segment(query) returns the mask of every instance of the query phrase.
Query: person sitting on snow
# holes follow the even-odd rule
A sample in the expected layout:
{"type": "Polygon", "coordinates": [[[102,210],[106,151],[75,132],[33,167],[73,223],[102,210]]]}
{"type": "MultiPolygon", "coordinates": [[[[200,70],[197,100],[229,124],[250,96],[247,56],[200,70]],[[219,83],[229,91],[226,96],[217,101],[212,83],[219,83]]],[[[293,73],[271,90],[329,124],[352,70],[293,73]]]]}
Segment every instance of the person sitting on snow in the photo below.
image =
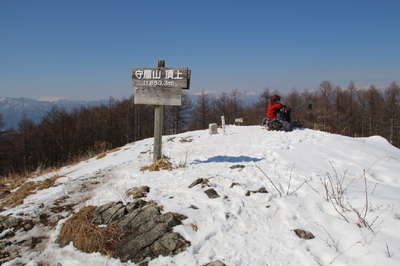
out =
{"type": "Polygon", "coordinates": [[[291,116],[290,114],[291,110],[280,102],[281,97],[278,95],[274,95],[270,97],[267,107],[266,112],[266,118],[270,120],[276,118],[289,122],[291,122],[291,116]]]}
{"type": "Polygon", "coordinates": [[[291,110],[280,102],[281,97],[278,95],[274,95],[270,97],[266,110],[266,118],[265,118],[268,128],[274,130],[283,130],[288,131],[292,130],[291,119],[291,110]]]}

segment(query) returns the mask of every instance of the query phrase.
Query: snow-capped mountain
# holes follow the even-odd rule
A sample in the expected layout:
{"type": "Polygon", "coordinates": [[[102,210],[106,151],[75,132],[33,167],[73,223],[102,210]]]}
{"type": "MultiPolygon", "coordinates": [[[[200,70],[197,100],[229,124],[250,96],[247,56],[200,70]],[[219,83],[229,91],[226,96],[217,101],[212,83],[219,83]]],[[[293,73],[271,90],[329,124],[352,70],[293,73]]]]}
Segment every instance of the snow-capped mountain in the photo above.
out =
{"type": "MultiPolygon", "coordinates": [[[[122,262],[115,254],[108,256],[96,252],[86,253],[79,250],[75,241],[63,247],[59,246],[57,239],[64,224],[68,223],[72,214],[87,206],[101,206],[102,211],[112,209],[110,203],[115,202],[118,206],[143,203],[133,198],[130,188],[148,186],[139,197],[159,206],[161,211],[187,216],[172,229],[191,244],[173,255],[161,255],[145,262],[149,265],[205,265],[212,261],[216,263],[208,265],[311,265],[400,265],[400,150],[392,146],[383,137],[353,138],[307,129],[290,132],[272,132],[256,126],[243,127],[228,126],[225,131],[211,136],[204,130],[163,137],[163,152],[177,168],[151,172],[141,168],[152,163],[152,138],[129,144],[119,149],[29,180],[37,183],[57,177],[53,186],[34,191],[24,199],[22,204],[12,207],[5,207],[0,213],[0,217],[14,217],[41,221],[25,232],[21,230],[6,238],[9,244],[4,251],[19,250],[19,256],[4,265],[12,265],[20,263],[51,265],[136,265],[133,261],[122,262]],[[65,211],[55,213],[60,208],[65,211]],[[55,227],[51,229],[51,220],[55,227]]],[[[143,252],[153,247],[154,240],[142,237],[132,248],[148,243],[143,252]]],[[[96,227],[104,231],[109,225],[103,224],[96,227]]],[[[152,205],[144,208],[156,211],[152,205]]],[[[8,195],[0,203],[6,202],[8,195]]]]}
{"type": "Polygon", "coordinates": [[[55,106],[62,108],[67,111],[71,111],[75,108],[78,108],[82,106],[92,106],[107,102],[105,100],[99,101],[84,101],[74,100],[52,99],[46,99],[38,100],[27,98],[20,98],[0,97],[0,112],[3,116],[5,126],[3,127],[6,129],[12,129],[17,127],[19,122],[24,116],[34,122],[39,122],[43,116],[55,106]]]}

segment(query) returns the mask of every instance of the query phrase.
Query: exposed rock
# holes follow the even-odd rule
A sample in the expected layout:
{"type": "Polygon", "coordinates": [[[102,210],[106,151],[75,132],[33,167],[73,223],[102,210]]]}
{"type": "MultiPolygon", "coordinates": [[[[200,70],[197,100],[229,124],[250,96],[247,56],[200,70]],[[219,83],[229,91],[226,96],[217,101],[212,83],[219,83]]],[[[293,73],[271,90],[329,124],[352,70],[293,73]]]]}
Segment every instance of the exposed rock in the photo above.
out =
{"type": "Polygon", "coordinates": [[[209,188],[209,189],[205,191],[205,192],[209,198],[216,198],[220,197],[218,193],[212,188],[209,188]]]}
{"type": "Polygon", "coordinates": [[[22,224],[22,227],[24,231],[28,231],[32,229],[34,226],[34,222],[31,220],[24,220],[22,224]]]}
{"type": "Polygon", "coordinates": [[[171,232],[172,233],[167,233],[163,235],[160,239],[152,244],[151,249],[154,255],[155,254],[159,254],[165,256],[171,255],[171,254],[175,255],[185,250],[186,248],[190,243],[184,239],[177,233],[171,232]]]}
{"type": "Polygon", "coordinates": [[[192,204],[192,205],[189,206],[189,208],[195,209],[199,209],[197,206],[192,204]]]}
{"type": "Polygon", "coordinates": [[[201,266],[228,266],[222,262],[223,261],[217,260],[203,265],[201,266]]]}
{"type": "Polygon", "coordinates": [[[235,186],[240,185],[240,183],[234,182],[230,185],[230,188],[233,188],[235,186]]]}
{"type": "Polygon", "coordinates": [[[134,187],[130,189],[126,192],[128,196],[130,196],[135,199],[139,198],[146,197],[147,193],[151,190],[150,189],[148,186],[141,186],[139,187],[134,187]]]}
{"type": "Polygon", "coordinates": [[[100,207],[102,208],[96,209],[95,217],[92,222],[99,225],[102,224],[108,224],[122,217],[125,213],[125,206],[121,203],[123,202],[113,202],[113,204],[107,204],[100,207]]]}
{"type": "Polygon", "coordinates": [[[268,192],[265,187],[262,187],[257,190],[252,192],[255,193],[268,193],[268,192]]]}
{"type": "Polygon", "coordinates": [[[245,165],[238,164],[230,166],[230,169],[241,169],[245,168],[245,165]]]}
{"type": "Polygon", "coordinates": [[[200,178],[196,179],[190,186],[189,184],[189,188],[193,188],[195,186],[199,184],[203,184],[201,185],[204,186],[208,185],[209,180],[205,178],[200,178]]]}
{"type": "Polygon", "coordinates": [[[39,215],[39,219],[40,223],[44,225],[44,226],[48,226],[49,224],[49,215],[46,213],[42,213],[39,215]]]}
{"type": "Polygon", "coordinates": [[[37,237],[32,237],[31,240],[30,248],[33,249],[45,239],[49,238],[45,236],[39,236],[37,237]]]}
{"type": "MultiPolygon", "coordinates": [[[[98,248],[94,250],[118,258],[124,262],[130,260],[145,265],[148,261],[161,255],[166,256],[174,255],[185,250],[191,244],[179,234],[171,231],[173,227],[182,223],[181,221],[188,218],[181,214],[171,212],[161,213],[162,208],[154,202],[146,201],[139,199],[125,205],[120,202],[113,202],[100,206],[89,211],[87,215],[91,216],[89,220],[93,229],[101,231],[110,229],[114,234],[103,239],[105,244],[112,240],[114,245],[103,248],[98,248]],[[94,226],[102,224],[102,228],[94,226]]],[[[66,245],[72,240],[75,247],[79,248],[75,244],[73,235],[66,235],[64,240],[59,238],[59,244],[66,245]]]]}
{"type": "Polygon", "coordinates": [[[254,191],[248,190],[245,195],[248,196],[250,196],[252,192],[253,193],[269,193],[266,189],[265,187],[262,187],[257,190],[252,190],[254,191]]]}
{"type": "Polygon", "coordinates": [[[293,230],[298,237],[304,239],[308,240],[311,239],[315,238],[315,237],[311,232],[303,230],[304,229],[296,229],[294,230],[293,230]]]}
{"type": "Polygon", "coordinates": [[[34,224],[32,220],[26,219],[18,218],[11,216],[0,216],[0,233],[7,229],[11,229],[14,231],[18,231],[16,230],[23,229],[24,231],[28,231],[31,230],[34,226],[34,224]]]}

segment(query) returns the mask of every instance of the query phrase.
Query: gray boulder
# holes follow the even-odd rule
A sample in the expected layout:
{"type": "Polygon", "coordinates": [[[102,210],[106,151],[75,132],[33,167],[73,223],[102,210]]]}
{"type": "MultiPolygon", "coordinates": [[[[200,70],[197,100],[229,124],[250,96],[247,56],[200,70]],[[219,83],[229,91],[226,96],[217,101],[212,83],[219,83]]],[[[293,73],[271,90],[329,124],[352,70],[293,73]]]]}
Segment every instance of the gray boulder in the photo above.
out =
{"type": "Polygon", "coordinates": [[[218,193],[212,188],[207,189],[206,191],[204,191],[208,197],[212,199],[212,198],[216,198],[220,197],[218,193]]]}
{"type": "Polygon", "coordinates": [[[116,241],[113,256],[124,262],[131,260],[137,263],[144,263],[144,265],[150,260],[161,255],[166,256],[174,255],[185,250],[191,244],[179,234],[172,231],[173,227],[182,223],[181,221],[188,218],[181,214],[171,212],[161,213],[161,207],[154,202],[138,199],[125,205],[121,202],[113,202],[98,207],[93,211],[92,223],[96,225],[101,225],[112,226],[116,228],[118,233],[112,239],[116,241]]]}

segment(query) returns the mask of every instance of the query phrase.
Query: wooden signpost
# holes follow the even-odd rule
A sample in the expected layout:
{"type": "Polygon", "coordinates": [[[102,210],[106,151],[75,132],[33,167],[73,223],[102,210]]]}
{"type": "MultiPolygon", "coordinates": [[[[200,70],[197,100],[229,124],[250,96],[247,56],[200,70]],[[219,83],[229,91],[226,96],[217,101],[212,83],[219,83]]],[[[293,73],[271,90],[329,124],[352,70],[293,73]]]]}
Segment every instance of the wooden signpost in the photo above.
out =
{"type": "Polygon", "coordinates": [[[162,140],[163,118],[163,105],[180,106],[181,104],[181,97],[182,89],[189,89],[191,72],[188,68],[182,67],[173,67],[165,68],[165,60],[159,60],[157,67],[153,68],[143,67],[134,68],[132,74],[132,79],[134,83],[134,88],[135,92],[134,97],[134,104],[140,104],[155,105],[154,126],[154,138],[153,161],[155,162],[162,158],[162,140]]]}

